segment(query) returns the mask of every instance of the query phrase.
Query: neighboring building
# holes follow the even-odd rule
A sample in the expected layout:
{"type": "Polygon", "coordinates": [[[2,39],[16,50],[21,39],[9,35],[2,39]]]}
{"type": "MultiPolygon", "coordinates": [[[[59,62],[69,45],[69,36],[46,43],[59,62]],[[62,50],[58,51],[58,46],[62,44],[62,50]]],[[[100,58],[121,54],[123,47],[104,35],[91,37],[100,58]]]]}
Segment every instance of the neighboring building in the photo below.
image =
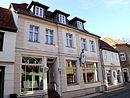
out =
{"type": "Polygon", "coordinates": [[[130,44],[128,44],[124,42],[115,40],[108,38],[104,38],[103,40],[107,43],[111,45],[118,51],[119,51],[121,64],[123,73],[124,81],[125,82],[130,82],[130,44]],[[114,44],[111,44],[112,43],[114,44]]]}
{"type": "Polygon", "coordinates": [[[18,98],[33,98],[36,96],[41,98],[49,96],[51,98],[51,94],[54,95],[58,94],[64,98],[70,98],[83,95],[97,92],[102,91],[102,81],[103,83],[101,68],[99,50],[98,39],[99,41],[99,36],[90,33],[84,29],[84,25],[85,21],[76,17],[71,20],[66,19],[70,15],[58,10],[56,10],[53,12],[48,11],[48,6],[32,1],[29,5],[25,3],[21,4],[11,3],[10,8],[12,10],[18,29],[16,40],[16,48],[14,74],[14,93],[18,94],[18,98]],[[81,56],[81,51],[84,56],[84,64],[81,64],[80,60],[81,56]],[[82,51],[84,48],[84,54],[82,51]]]}
{"type": "Polygon", "coordinates": [[[14,22],[13,18],[12,13],[9,9],[7,9],[0,7],[0,98],[9,98],[9,95],[12,93],[14,93],[14,70],[15,54],[15,49],[16,37],[16,33],[17,29],[14,22]]]}
{"type": "Polygon", "coordinates": [[[118,53],[113,47],[101,40],[98,42],[100,43],[100,47],[101,59],[103,70],[104,78],[104,82],[107,88],[107,90],[110,89],[121,86],[123,85],[123,81],[121,68],[120,64],[119,55],[118,53]]]}

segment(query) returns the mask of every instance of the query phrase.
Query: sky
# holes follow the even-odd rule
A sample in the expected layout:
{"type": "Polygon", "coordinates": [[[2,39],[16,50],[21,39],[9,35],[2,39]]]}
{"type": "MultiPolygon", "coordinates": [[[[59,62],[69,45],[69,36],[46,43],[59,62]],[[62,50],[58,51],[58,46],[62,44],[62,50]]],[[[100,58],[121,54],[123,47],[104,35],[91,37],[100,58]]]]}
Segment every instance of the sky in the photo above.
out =
{"type": "MultiPolygon", "coordinates": [[[[102,38],[107,37],[109,37],[115,39],[130,38],[130,0],[34,0],[39,2],[50,7],[48,10],[51,11],[53,11],[57,9],[67,13],[71,15],[67,18],[70,19],[71,19],[75,17],[78,17],[84,20],[86,20],[86,22],[84,25],[85,29],[92,33],[93,33],[102,37],[102,38]]],[[[11,2],[12,3],[30,3],[32,0],[0,0],[0,7],[8,8],[11,2]]]]}

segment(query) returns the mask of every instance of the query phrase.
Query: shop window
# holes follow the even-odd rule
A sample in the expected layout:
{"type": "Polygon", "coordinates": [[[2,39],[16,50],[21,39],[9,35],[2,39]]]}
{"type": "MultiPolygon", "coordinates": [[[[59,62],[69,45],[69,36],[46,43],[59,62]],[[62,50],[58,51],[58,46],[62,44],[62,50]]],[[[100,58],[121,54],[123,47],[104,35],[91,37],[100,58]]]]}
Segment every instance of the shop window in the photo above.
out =
{"type": "Polygon", "coordinates": [[[96,63],[89,63],[87,62],[83,67],[83,75],[84,83],[88,83],[86,82],[90,83],[88,82],[94,82],[98,81],[97,70],[97,68],[96,63]]]}
{"type": "Polygon", "coordinates": [[[43,90],[43,68],[41,65],[40,67],[41,61],[43,59],[39,58],[24,57],[22,59],[21,74],[21,92],[31,91],[42,90],[43,90]]]}
{"type": "Polygon", "coordinates": [[[117,70],[117,82],[120,83],[121,83],[121,74],[120,70],[117,70]]]}
{"type": "Polygon", "coordinates": [[[77,75],[76,68],[76,61],[68,60],[66,62],[66,72],[67,80],[67,84],[73,84],[77,83],[77,78],[76,73],[77,75]]]}
{"type": "Polygon", "coordinates": [[[111,70],[107,71],[107,79],[108,85],[112,85],[111,75],[111,71],[109,71],[111,70]]]}

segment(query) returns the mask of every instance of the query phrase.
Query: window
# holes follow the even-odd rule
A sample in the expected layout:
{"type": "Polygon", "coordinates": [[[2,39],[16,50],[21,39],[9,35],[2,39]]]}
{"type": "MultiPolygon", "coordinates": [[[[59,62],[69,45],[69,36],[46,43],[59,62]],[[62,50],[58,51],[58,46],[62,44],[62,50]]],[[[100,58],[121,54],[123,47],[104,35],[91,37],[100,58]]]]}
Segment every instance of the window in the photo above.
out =
{"type": "Polygon", "coordinates": [[[67,84],[73,84],[77,83],[76,69],[76,61],[68,60],[66,62],[66,72],[67,76],[66,74],[67,78],[67,84]]]}
{"type": "Polygon", "coordinates": [[[86,39],[81,38],[81,45],[82,49],[87,50],[86,43],[86,39]]]}
{"type": "Polygon", "coordinates": [[[90,51],[94,52],[95,50],[94,41],[90,40],[89,43],[90,41],[90,51]]]}
{"type": "Polygon", "coordinates": [[[66,24],[66,17],[63,15],[59,14],[59,22],[65,24],[66,24]]]}
{"type": "Polygon", "coordinates": [[[31,25],[30,26],[29,38],[29,42],[30,41],[38,42],[38,38],[39,28],[40,27],[31,25]]]}
{"type": "Polygon", "coordinates": [[[126,61],[126,57],[124,52],[122,52],[121,51],[120,56],[121,61],[126,61]]]}
{"type": "Polygon", "coordinates": [[[23,57],[22,59],[21,74],[21,79],[22,77],[21,82],[21,92],[31,91],[42,90],[43,90],[43,67],[41,66],[42,62],[42,58],[37,58],[27,57],[23,57]]]}
{"type": "Polygon", "coordinates": [[[103,59],[106,60],[107,60],[107,52],[105,50],[103,53],[103,59]]]}
{"type": "Polygon", "coordinates": [[[117,70],[117,82],[120,83],[121,83],[121,74],[120,70],[117,70]]]}
{"type": "Polygon", "coordinates": [[[35,7],[35,15],[42,17],[43,17],[43,8],[36,6],[35,7]]]}
{"type": "Polygon", "coordinates": [[[53,44],[53,30],[46,29],[46,44],[53,44]]]}
{"type": "Polygon", "coordinates": [[[112,85],[111,73],[110,69],[109,71],[106,71],[107,77],[107,79],[108,85],[112,85]]]}
{"type": "Polygon", "coordinates": [[[84,83],[88,83],[86,82],[90,83],[88,82],[94,82],[98,81],[97,76],[97,68],[96,63],[88,62],[83,66],[83,77],[84,83]]]}
{"type": "Polygon", "coordinates": [[[77,21],[77,25],[78,29],[84,30],[83,29],[83,23],[79,21],[77,21]]]}
{"type": "Polygon", "coordinates": [[[0,51],[3,51],[3,46],[4,34],[3,32],[0,32],[0,51]]]}
{"type": "Polygon", "coordinates": [[[66,42],[68,47],[72,47],[73,46],[72,41],[72,34],[68,33],[66,33],[66,42]]]}

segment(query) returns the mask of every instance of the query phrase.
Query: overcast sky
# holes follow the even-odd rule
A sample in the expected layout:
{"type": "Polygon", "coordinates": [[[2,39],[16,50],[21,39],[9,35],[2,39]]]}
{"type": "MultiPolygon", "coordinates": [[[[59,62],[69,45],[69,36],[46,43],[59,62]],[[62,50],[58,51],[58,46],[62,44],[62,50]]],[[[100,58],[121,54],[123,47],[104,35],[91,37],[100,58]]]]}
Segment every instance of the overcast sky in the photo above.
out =
{"type": "MultiPolygon", "coordinates": [[[[102,37],[102,38],[107,37],[113,38],[116,39],[120,39],[124,37],[126,38],[130,38],[130,0],[34,0],[50,7],[49,10],[51,11],[55,11],[53,10],[58,9],[67,13],[71,15],[67,18],[70,19],[71,19],[75,16],[87,21],[85,24],[85,29],[92,33],[96,34],[102,37]]],[[[0,5],[1,7],[8,8],[10,3],[29,3],[33,0],[0,0],[0,5]]]]}

